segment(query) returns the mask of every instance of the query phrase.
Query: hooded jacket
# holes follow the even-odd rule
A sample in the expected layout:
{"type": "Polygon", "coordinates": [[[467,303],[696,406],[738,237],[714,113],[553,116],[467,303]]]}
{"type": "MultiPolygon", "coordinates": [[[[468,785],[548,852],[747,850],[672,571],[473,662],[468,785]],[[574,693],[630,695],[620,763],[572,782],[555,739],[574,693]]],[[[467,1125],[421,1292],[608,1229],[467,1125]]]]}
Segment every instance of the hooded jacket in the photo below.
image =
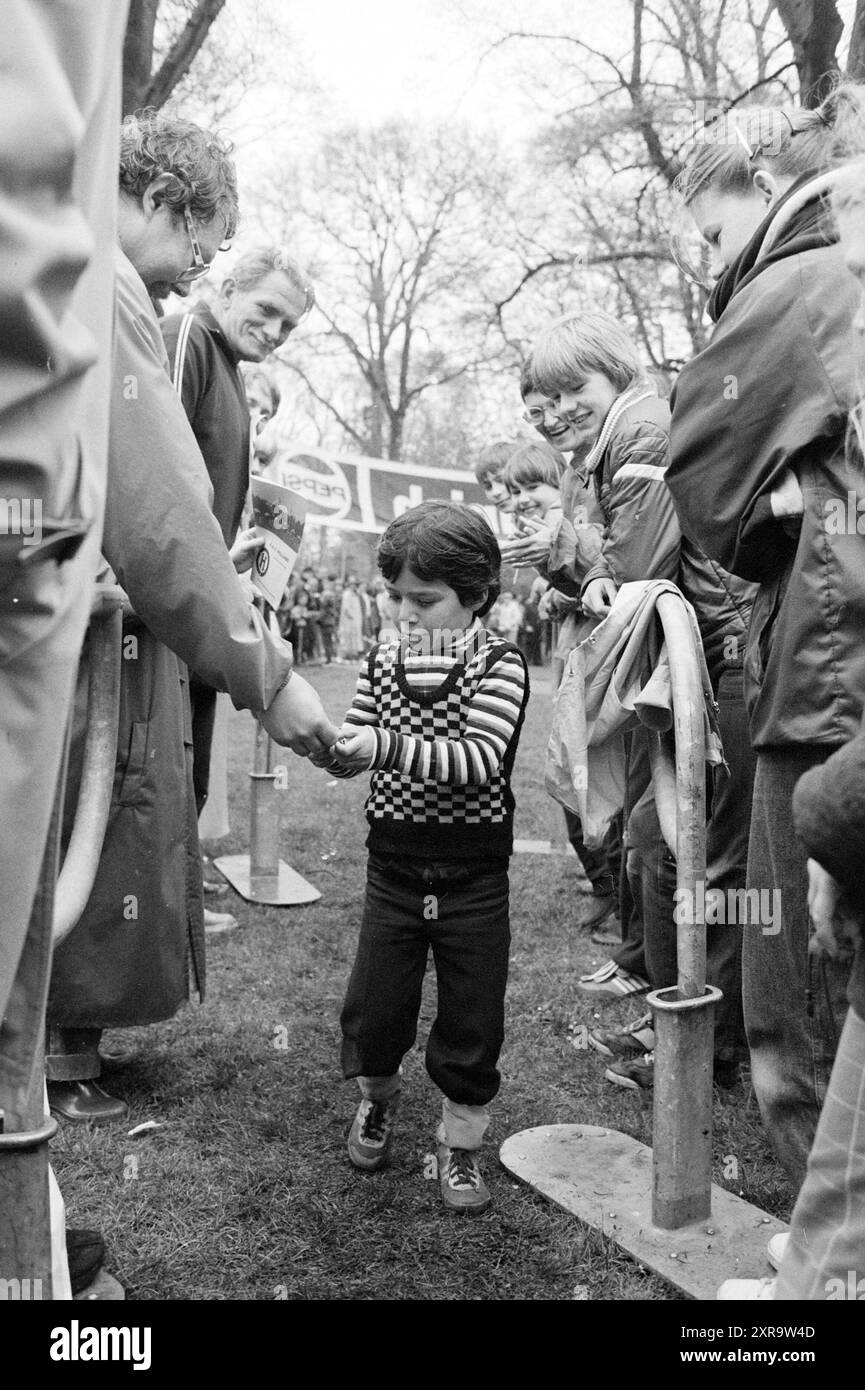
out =
{"type": "Polygon", "coordinates": [[[852,322],[858,295],[823,211],[829,176],[802,178],[788,191],[717,285],[709,306],[718,326],[709,345],[680,373],[672,398],[672,460],[666,475],[684,532],[726,570],[759,584],[745,651],[745,686],[752,742],[756,748],[809,744],[839,746],[857,731],[865,686],[865,554],[861,535],[839,533],[839,507],[863,488],[861,467],[846,455],[847,416],[856,396],[852,322]],[[805,500],[800,525],[773,516],[769,496],[788,468],[796,474],[805,500]]]}
{"type": "Polygon", "coordinates": [[[715,689],[725,667],[741,665],[754,588],[729,574],[680,533],[672,498],[666,483],[670,449],[670,410],[668,402],[653,396],[628,406],[619,417],[593,469],[583,478],[579,466],[570,466],[585,487],[593,486],[598,509],[605,523],[598,556],[580,578],[583,591],[595,577],[610,577],[618,584],[646,579],[670,579],[678,585],[696,612],[708,667],[715,689]]]}

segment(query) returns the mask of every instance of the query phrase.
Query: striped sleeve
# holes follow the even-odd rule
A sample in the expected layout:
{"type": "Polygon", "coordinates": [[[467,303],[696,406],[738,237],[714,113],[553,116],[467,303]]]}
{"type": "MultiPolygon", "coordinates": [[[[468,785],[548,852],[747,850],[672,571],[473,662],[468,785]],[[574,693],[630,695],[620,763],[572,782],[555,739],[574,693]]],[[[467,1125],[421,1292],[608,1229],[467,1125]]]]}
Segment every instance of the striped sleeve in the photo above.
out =
{"type": "Polygon", "coordinates": [[[481,678],[472,700],[463,737],[457,740],[420,738],[377,727],[375,731],[376,749],[370,768],[396,771],[413,781],[441,783],[456,786],[481,785],[489,782],[501,766],[517,725],[525,694],[525,669],[519,654],[508,652],[481,678]]]}

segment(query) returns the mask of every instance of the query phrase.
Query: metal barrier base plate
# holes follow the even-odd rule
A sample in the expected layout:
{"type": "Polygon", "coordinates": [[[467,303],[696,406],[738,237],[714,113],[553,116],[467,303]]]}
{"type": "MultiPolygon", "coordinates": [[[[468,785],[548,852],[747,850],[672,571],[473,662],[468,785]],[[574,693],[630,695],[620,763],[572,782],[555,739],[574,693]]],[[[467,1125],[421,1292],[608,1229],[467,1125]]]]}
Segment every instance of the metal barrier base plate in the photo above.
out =
{"type": "Polygon", "coordinates": [[[223,875],[237,892],[248,901],[271,905],[301,905],[317,901],[321,896],[320,891],[284,862],[279,860],[278,874],[271,876],[256,875],[252,878],[249,855],[222,856],[213,860],[214,867],[223,875]]]}
{"type": "Polygon", "coordinates": [[[607,1236],[638,1261],[694,1299],[714,1302],[719,1285],[726,1279],[771,1277],[773,1272],[767,1261],[767,1244],[772,1235],[788,1229],[786,1225],[714,1183],[711,1191],[712,1213],[710,1219],[670,1232],[652,1225],[652,1150],[632,1137],[616,1131],[585,1125],[549,1125],[526,1130],[509,1137],[500,1148],[501,1162],[508,1171],[549,1200],[607,1236]]]}

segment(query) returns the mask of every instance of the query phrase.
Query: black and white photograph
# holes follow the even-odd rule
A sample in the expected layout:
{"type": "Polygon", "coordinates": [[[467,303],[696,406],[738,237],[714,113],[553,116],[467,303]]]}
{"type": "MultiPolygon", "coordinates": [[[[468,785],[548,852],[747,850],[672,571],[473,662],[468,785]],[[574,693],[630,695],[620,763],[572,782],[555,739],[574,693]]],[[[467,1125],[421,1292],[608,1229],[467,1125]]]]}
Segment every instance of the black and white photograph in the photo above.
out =
{"type": "Polygon", "coordinates": [[[262,1356],[297,1324],[281,1303],[603,1303],[590,1334],[625,1373],[707,1363],[822,1366],[855,1346],[843,1315],[744,1305],[865,1299],[865,0],[199,0],[0,0],[0,1302],[44,1305],[27,1343],[47,1374],[183,1370],[168,1304],[199,1304],[204,1355],[219,1358],[216,1304],[256,1304],[262,1356]]]}

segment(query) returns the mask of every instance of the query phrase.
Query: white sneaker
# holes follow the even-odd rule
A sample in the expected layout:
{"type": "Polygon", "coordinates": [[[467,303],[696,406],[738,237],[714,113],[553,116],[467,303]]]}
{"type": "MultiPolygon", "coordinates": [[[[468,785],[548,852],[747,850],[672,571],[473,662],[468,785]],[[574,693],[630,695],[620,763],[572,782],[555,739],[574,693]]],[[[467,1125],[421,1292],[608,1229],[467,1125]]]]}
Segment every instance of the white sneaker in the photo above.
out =
{"type": "Polygon", "coordinates": [[[779,1270],[790,1240],[790,1232],[779,1232],[770,1238],[767,1248],[767,1260],[773,1269],[779,1270]]]}
{"type": "Polygon", "coordinates": [[[724,1281],[718,1290],[715,1301],[773,1301],[776,1284],[776,1279],[763,1278],[761,1279],[732,1279],[724,1281]]]}
{"type": "Polygon", "coordinates": [[[235,929],[238,925],[238,920],[231,913],[217,913],[205,907],[203,915],[204,919],[204,930],[206,934],[212,935],[225,933],[235,929]]]}

